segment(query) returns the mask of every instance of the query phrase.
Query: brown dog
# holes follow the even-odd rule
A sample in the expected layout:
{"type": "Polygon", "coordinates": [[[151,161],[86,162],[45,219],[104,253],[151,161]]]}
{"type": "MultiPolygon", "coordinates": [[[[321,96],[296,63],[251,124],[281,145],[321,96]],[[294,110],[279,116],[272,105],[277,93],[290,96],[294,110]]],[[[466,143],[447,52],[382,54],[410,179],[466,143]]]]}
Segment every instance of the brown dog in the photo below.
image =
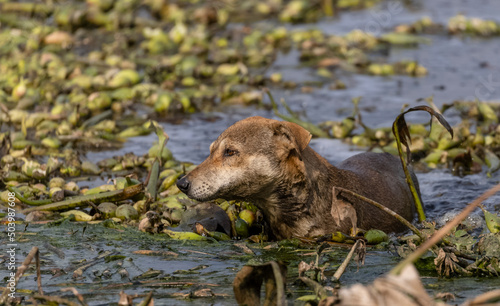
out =
{"type": "MultiPolygon", "coordinates": [[[[414,203],[399,159],[387,153],[362,153],[345,160],[335,168],[308,146],[311,136],[309,132],[297,124],[258,117],[252,117],[237,122],[222,133],[210,147],[210,156],[191,172],[176,183],[179,189],[195,200],[206,201],[222,198],[228,200],[246,200],[251,201],[262,210],[275,238],[282,239],[296,236],[309,237],[341,231],[347,234],[354,224],[363,229],[378,229],[388,232],[400,232],[406,228],[393,217],[373,206],[346,193],[339,192],[335,187],[348,189],[382,204],[411,221],[414,215],[414,203]]],[[[412,174],[415,183],[417,178],[412,174]]]]}

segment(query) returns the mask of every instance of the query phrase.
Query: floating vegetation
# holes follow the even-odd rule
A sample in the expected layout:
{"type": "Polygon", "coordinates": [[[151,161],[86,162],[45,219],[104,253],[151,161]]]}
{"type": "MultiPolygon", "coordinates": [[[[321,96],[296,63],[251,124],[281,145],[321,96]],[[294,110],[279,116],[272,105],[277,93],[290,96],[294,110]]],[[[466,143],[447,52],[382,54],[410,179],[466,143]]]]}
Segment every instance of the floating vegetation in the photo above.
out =
{"type": "MultiPolygon", "coordinates": [[[[402,33],[425,34],[444,34],[457,35],[464,34],[482,37],[498,36],[500,33],[500,25],[496,22],[492,20],[485,20],[473,17],[467,17],[461,14],[459,14],[449,19],[447,25],[438,24],[433,22],[431,18],[426,16],[411,24],[407,25],[405,24],[399,25],[395,28],[395,32],[400,34],[394,36],[394,39],[398,39],[411,41],[412,39],[416,43],[425,42],[426,38],[410,35],[412,36],[402,35],[402,33]]],[[[386,34],[390,39],[395,34],[391,34],[386,34]]]]}
{"type": "Polygon", "coordinates": [[[463,15],[458,15],[451,18],[448,22],[448,31],[453,34],[460,33],[470,34],[475,35],[487,37],[488,36],[494,36],[500,34],[500,25],[494,21],[490,20],[483,20],[479,18],[468,18],[463,15]]]}

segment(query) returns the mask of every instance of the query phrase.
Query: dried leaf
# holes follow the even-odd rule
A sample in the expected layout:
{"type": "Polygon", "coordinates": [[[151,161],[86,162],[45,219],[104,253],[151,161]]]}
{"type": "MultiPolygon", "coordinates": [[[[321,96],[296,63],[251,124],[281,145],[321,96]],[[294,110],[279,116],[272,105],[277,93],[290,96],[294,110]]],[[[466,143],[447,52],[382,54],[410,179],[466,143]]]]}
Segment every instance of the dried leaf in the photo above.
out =
{"type": "Polygon", "coordinates": [[[242,249],[244,253],[251,255],[255,255],[255,252],[246,245],[242,243],[236,243],[233,245],[242,249]]]}
{"type": "Polygon", "coordinates": [[[163,224],[160,221],[160,217],[158,213],[154,211],[148,211],[145,215],[146,217],[141,220],[138,227],[139,230],[145,232],[156,233],[161,232],[163,224]]]}
{"type": "Polygon", "coordinates": [[[435,259],[434,262],[436,266],[437,271],[440,276],[444,276],[449,277],[455,274],[466,275],[470,275],[472,273],[463,268],[459,264],[459,260],[455,254],[451,252],[446,252],[443,248],[439,248],[438,255],[435,259]]]}
{"type": "Polygon", "coordinates": [[[357,215],[355,210],[353,206],[349,203],[342,200],[338,198],[338,191],[337,193],[334,186],[332,189],[333,197],[331,209],[331,214],[334,221],[339,228],[344,221],[345,220],[350,219],[352,226],[353,233],[357,233],[357,215]]]}
{"type": "Polygon", "coordinates": [[[56,31],[47,35],[44,39],[44,43],[48,45],[52,44],[57,45],[62,45],[64,48],[73,42],[74,38],[68,32],[60,31],[56,31]]]}
{"type": "Polygon", "coordinates": [[[120,293],[120,297],[117,305],[122,306],[132,306],[133,304],[133,300],[131,296],[126,294],[123,290],[120,293]]]}
{"type": "Polygon", "coordinates": [[[286,267],[284,264],[273,261],[262,265],[249,266],[251,265],[244,266],[237,274],[233,283],[234,294],[239,305],[260,305],[260,294],[262,283],[264,283],[266,295],[264,305],[286,305],[285,292],[286,267]]]}
{"type": "MultiPolygon", "coordinates": [[[[356,284],[350,287],[339,290],[339,300],[336,305],[391,305],[404,305],[408,306],[419,305],[434,305],[432,298],[428,295],[421,282],[417,271],[413,265],[407,265],[399,275],[389,275],[376,279],[371,285],[365,286],[360,284],[356,284]]],[[[326,303],[320,303],[320,305],[333,305],[326,303]]]]}
{"type": "Polygon", "coordinates": [[[215,295],[211,289],[207,288],[203,289],[201,289],[194,292],[193,292],[191,296],[194,297],[198,298],[203,297],[211,297],[215,296],[215,295]]]}
{"type": "Polygon", "coordinates": [[[356,255],[354,259],[356,260],[358,268],[359,270],[359,266],[360,266],[365,264],[366,250],[366,244],[364,240],[360,240],[359,246],[357,247],[355,251],[355,255],[356,255]]]}
{"type": "Polygon", "coordinates": [[[435,295],[435,299],[439,299],[445,301],[454,301],[456,298],[454,294],[447,292],[443,292],[445,293],[438,293],[435,295]]]}
{"type": "Polygon", "coordinates": [[[311,264],[307,264],[306,262],[302,261],[301,261],[298,266],[299,277],[305,276],[304,275],[304,273],[312,269],[313,269],[314,264],[311,261],[311,264]]]}

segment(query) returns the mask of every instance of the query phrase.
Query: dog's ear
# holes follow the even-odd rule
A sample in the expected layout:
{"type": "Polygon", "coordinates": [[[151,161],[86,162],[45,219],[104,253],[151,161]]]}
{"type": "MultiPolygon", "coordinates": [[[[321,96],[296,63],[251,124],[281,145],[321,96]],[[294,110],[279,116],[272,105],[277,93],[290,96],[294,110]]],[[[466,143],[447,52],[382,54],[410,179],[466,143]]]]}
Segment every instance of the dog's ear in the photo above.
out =
{"type": "Polygon", "coordinates": [[[283,124],[289,128],[297,144],[300,151],[304,150],[308,145],[312,137],[312,135],[309,131],[297,124],[292,122],[283,122],[283,124]]]}
{"type": "Polygon", "coordinates": [[[284,135],[295,150],[296,149],[299,154],[307,147],[312,137],[311,133],[299,125],[295,123],[284,121],[280,121],[274,126],[275,130],[275,134],[284,135]]]}

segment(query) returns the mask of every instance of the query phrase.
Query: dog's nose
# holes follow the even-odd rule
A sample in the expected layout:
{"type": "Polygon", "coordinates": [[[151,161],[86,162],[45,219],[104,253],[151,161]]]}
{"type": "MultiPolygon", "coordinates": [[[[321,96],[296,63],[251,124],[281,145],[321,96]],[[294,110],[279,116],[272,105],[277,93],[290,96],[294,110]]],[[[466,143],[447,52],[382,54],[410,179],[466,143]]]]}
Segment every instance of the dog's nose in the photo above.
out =
{"type": "Polygon", "coordinates": [[[188,179],[187,180],[187,176],[183,176],[178,180],[176,184],[179,189],[180,190],[184,193],[187,193],[189,189],[190,185],[190,183],[188,179]]]}

